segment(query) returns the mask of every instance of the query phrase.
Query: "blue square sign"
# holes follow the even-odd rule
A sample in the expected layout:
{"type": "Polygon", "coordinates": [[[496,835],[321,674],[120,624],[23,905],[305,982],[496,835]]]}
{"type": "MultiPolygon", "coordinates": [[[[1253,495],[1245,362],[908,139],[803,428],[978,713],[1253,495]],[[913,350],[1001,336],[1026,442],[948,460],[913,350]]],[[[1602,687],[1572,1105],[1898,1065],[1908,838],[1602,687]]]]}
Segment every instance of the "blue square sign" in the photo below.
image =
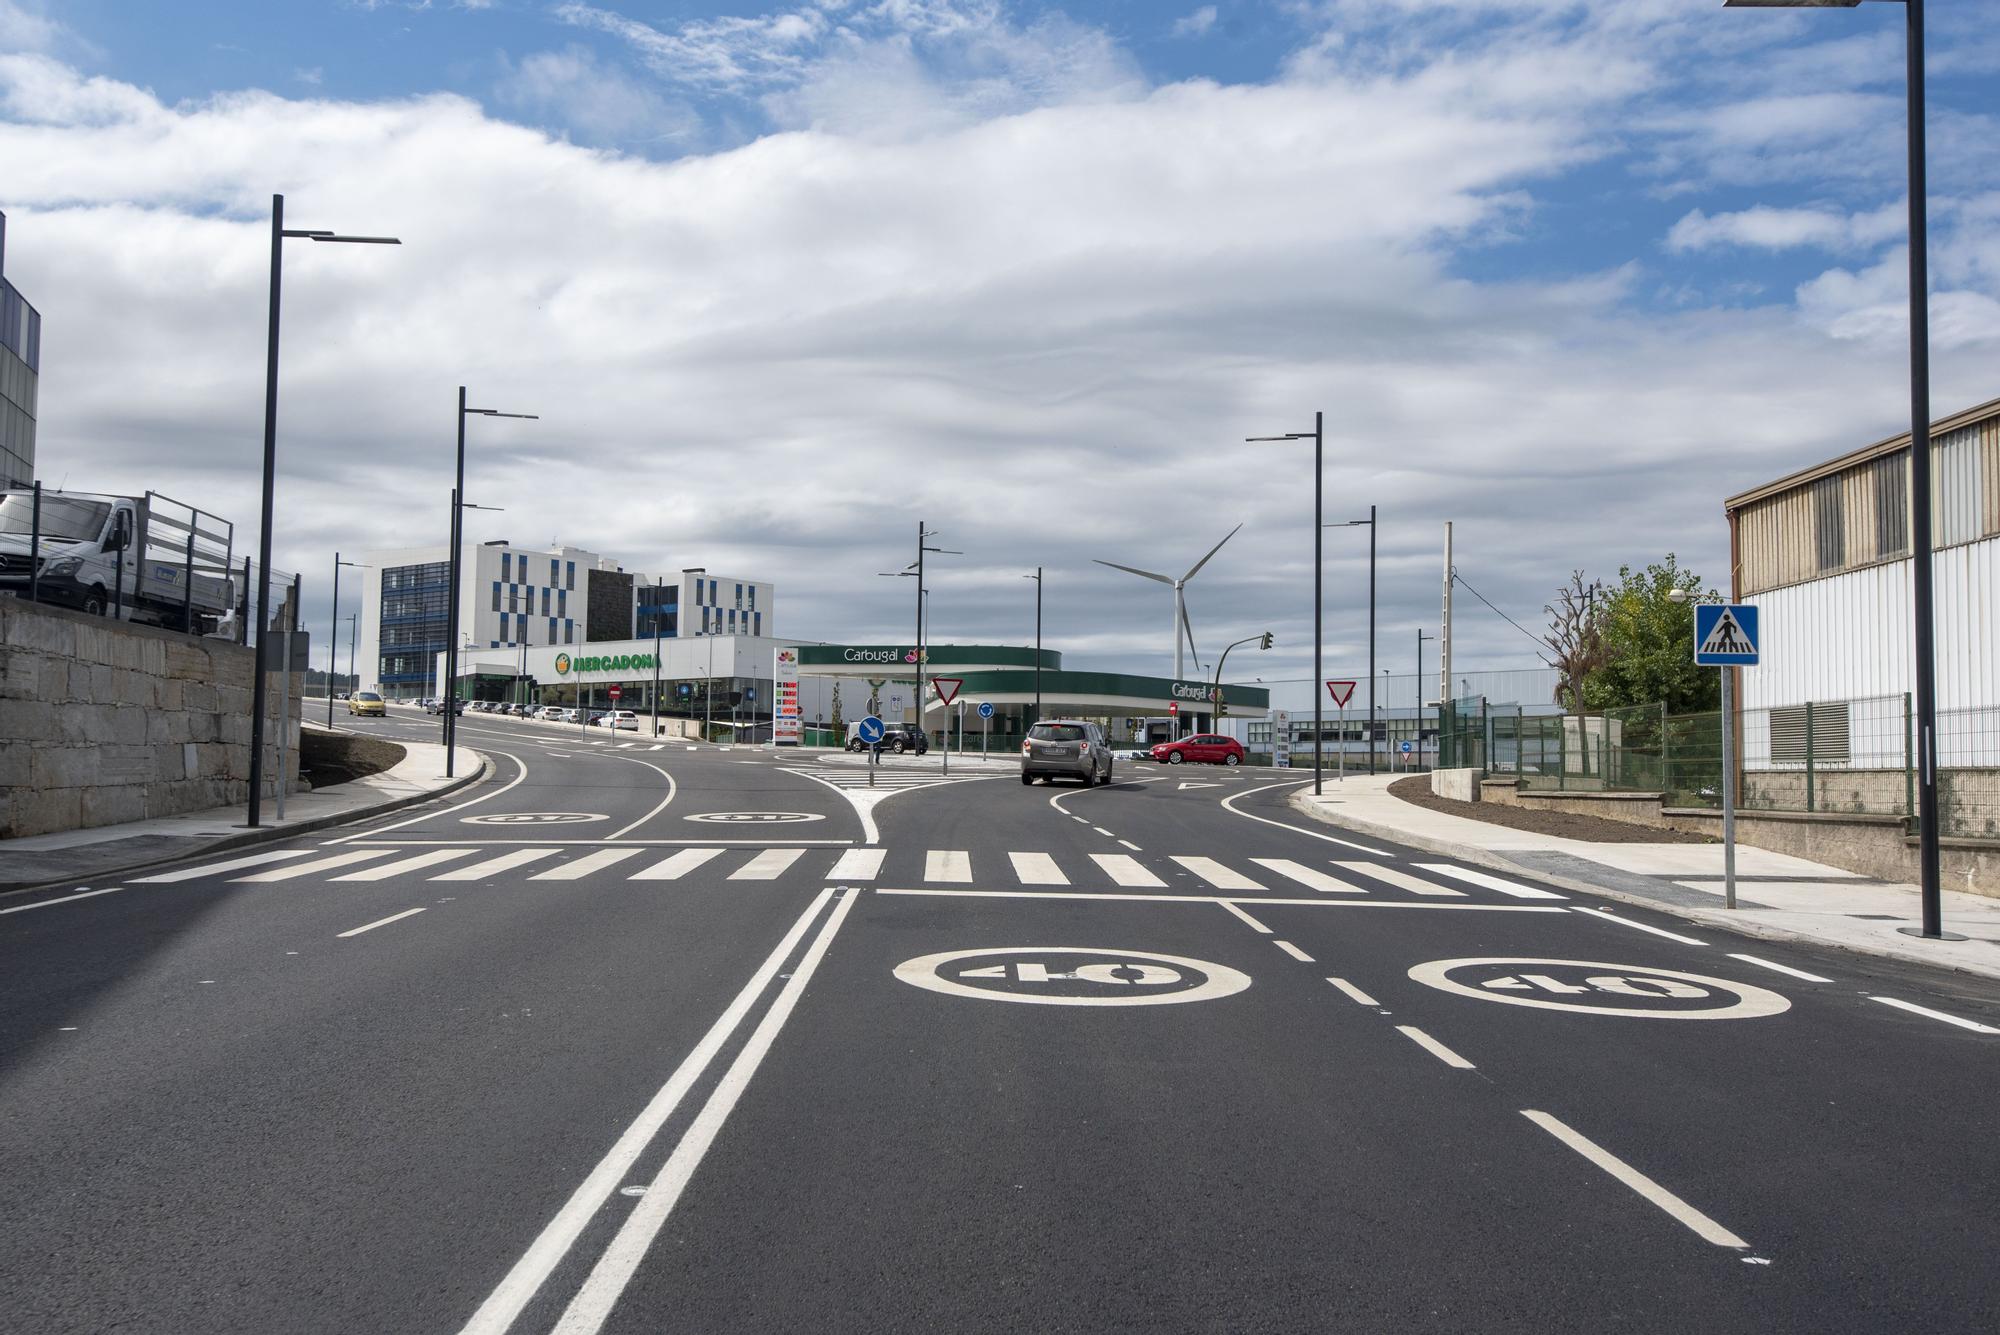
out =
{"type": "Polygon", "coordinates": [[[1753,666],[1759,663],[1760,650],[1758,606],[1750,604],[1697,604],[1695,608],[1695,663],[1706,666],[1753,666]]]}

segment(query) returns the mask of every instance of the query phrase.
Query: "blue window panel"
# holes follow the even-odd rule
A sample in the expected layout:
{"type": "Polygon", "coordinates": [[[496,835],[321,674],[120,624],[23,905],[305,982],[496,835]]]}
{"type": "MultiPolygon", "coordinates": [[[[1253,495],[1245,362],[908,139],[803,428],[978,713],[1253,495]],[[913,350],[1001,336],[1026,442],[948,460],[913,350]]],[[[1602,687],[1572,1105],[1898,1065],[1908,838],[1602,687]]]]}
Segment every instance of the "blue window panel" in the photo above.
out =
{"type": "Polygon", "coordinates": [[[557,626],[556,619],[552,617],[548,619],[548,643],[555,643],[557,632],[557,626]]]}
{"type": "Polygon", "coordinates": [[[743,605],[743,592],[744,586],[740,583],[735,584],[735,606],[740,609],[743,605]]]}
{"type": "Polygon", "coordinates": [[[550,575],[549,580],[551,587],[558,583],[560,578],[559,562],[556,558],[551,558],[550,563],[550,575]]]}
{"type": "Polygon", "coordinates": [[[502,552],[502,574],[501,578],[503,582],[512,582],[512,577],[511,565],[512,561],[511,552],[502,552]]]}
{"type": "Polygon", "coordinates": [[[754,629],[753,634],[760,637],[762,633],[761,624],[761,611],[753,614],[754,629]]]}
{"type": "Polygon", "coordinates": [[[499,611],[501,606],[501,586],[500,582],[496,581],[492,583],[492,610],[499,611]]]}
{"type": "Polygon", "coordinates": [[[566,578],[564,587],[569,590],[573,590],[575,586],[575,564],[573,561],[566,563],[566,578]]]}

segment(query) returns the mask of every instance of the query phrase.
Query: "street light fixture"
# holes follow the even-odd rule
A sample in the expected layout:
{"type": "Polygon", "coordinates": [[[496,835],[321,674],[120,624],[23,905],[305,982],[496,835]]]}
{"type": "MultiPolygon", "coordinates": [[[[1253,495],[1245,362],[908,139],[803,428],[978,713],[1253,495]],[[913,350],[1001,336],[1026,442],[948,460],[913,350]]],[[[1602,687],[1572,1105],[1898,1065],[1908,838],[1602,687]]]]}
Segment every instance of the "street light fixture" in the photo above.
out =
{"type": "Polygon", "coordinates": [[[1034,574],[1020,577],[1033,580],[1037,583],[1036,604],[1035,676],[1035,704],[1033,717],[1029,722],[1029,727],[1040,720],[1042,709],[1042,644],[1043,567],[1038,566],[1034,574]]]}
{"type": "MultiPolygon", "coordinates": [[[[327,727],[333,728],[333,698],[332,681],[335,674],[335,661],[338,619],[338,595],[339,571],[342,567],[361,568],[372,568],[363,563],[342,560],[337,550],[335,554],[332,587],[332,611],[329,644],[329,664],[327,682],[327,727]]],[[[358,681],[350,685],[350,691],[358,688],[358,681]]],[[[352,653],[349,664],[352,670],[352,653]]]]}
{"type": "MultiPolygon", "coordinates": [[[[1927,206],[1925,128],[1924,0],[1901,0],[1906,10],[1906,49],[1909,342],[1911,414],[1912,608],[1914,653],[1921,928],[1898,930],[1928,939],[1942,939],[1939,810],[1937,771],[1931,467],[1929,425],[1927,206]]],[[[1856,8],[1862,0],[1725,0],[1725,7],[1770,8],[1856,8]]]]}
{"type": "Polygon", "coordinates": [[[287,239],[304,239],[324,243],[401,245],[398,238],[340,235],[328,230],[285,229],[283,194],[273,194],[267,348],[267,376],[264,431],[255,660],[251,722],[249,781],[246,822],[251,829],[259,826],[263,767],[263,737],[266,700],[267,639],[276,457],[276,425],[283,243],[287,239]]]}
{"type": "Polygon", "coordinates": [[[1212,720],[1219,727],[1222,711],[1220,680],[1228,653],[1236,647],[1254,642],[1259,644],[1260,650],[1270,650],[1274,641],[1273,633],[1266,631],[1231,643],[1222,651],[1215,668],[1211,694],[1212,720]]]}
{"type": "Polygon", "coordinates": [[[447,707],[445,711],[446,777],[452,777],[455,750],[458,634],[460,603],[460,567],[462,530],[460,512],[462,508],[496,508],[465,505],[460,500],[464,492],[465,424],[468,415],[538,421],[538,415],[503,412],[495,409],[467,407],[467,388],[462,385],[458,387],[456,427],[456,466],[450,529],[447,647],[447,707]]]}
{"type": "Polygon", "coordinates": [[[1323,792],[1323,763],[1318,739],[1323,733],[1323,633],[1322,596],[1323,508],[1323,413],[1316,411],[1314,430],[1309,433],[1298,432],[1275,436],[1246,438],[1246,443],[1309,440],[1314,444],[1315,491],[1314,506],[1314,676],[1312,686],[1314,710],[1314,792],[1316,796],[1323,792]]]}

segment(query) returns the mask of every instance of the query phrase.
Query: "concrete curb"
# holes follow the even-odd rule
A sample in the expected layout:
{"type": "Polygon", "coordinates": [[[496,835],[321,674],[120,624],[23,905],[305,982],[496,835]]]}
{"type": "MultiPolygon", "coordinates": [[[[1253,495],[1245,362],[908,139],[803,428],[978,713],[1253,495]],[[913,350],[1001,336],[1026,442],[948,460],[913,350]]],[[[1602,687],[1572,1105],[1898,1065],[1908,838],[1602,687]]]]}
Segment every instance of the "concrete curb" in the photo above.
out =
{"type": "Polygon", "coordinates": [[[1842,951],[1851,954],[1883,958],[1987,978],[2000,978],[2000,962],[1990,966],[1940,959],[1914,947],[1841,941],[1762,921],[1742,918],[1725,909],[1707,909],[1664,903],[1645,896],[1518,864],[1497,852],[1382,825],[1348,816],[1335,817],[1296,794],[1286,799],[1291,807],[1314,820],[1359,834],[1428,851],[1505,874],[1530,877],[1572,892],[1612,900],[1680,919],[1691,925],[1727,930],[1745,936],[1842,951]]]}
{"type": "Polygon", "coordinates": [[[203,845],[200,849],[87,872],[51,881],[0,888],[0,898],[68,886],[85,876],[93,880],[117,880],[136,872],[156,870],[195,860],[220,851],[232,850],[365,820],[451,795],[486,777],[493,767],[493,761],[483,753],[479,753],[480,767],[474,772],[454,779],[449,785],[433,790],[399,796],[365,806],[279,826],[269,826],[221,837],[203,845]]]}

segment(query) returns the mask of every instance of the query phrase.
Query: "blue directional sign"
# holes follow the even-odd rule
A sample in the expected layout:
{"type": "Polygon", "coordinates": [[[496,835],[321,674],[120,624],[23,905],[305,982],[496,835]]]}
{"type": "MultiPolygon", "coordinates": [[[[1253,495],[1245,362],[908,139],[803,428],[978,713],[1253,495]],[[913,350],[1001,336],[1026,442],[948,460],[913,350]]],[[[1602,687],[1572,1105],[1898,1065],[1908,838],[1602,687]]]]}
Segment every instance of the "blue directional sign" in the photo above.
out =
{"type": "Polygon", "coordinates": [[[745,688],[745,699],[753,702],[756,698],[756,689],[753,685],[745,688]]]}
{"type": "Polygon", "coordinates": [[[871,715],[861,720],[857,726],[857,737],[864,743],[870,745],[878,744],[885,734],[885,725],[879,717],[871,715]]]}
{"type": "Polygon", "coordinates": [[[1407,755],[1412,753],[1414,749],[1413,743],[1407,740],[1400,743],[1399,750],[1401,754],[1407,755]]]}
{"type": "Polygon", "coordinates": [[[985,702],[981,702],[978,708],[978,715],[983,719],[989,719],[993,717],[995,712],[993,704],[989,701],[985,702]]]}
{"type": "Polygon", "coordinates": [[[1759,608],[1751,604],[1697,604],[1695,608],[1695,663],[1707,666],[1755,666],[1760,661],[1759,608]]]}

